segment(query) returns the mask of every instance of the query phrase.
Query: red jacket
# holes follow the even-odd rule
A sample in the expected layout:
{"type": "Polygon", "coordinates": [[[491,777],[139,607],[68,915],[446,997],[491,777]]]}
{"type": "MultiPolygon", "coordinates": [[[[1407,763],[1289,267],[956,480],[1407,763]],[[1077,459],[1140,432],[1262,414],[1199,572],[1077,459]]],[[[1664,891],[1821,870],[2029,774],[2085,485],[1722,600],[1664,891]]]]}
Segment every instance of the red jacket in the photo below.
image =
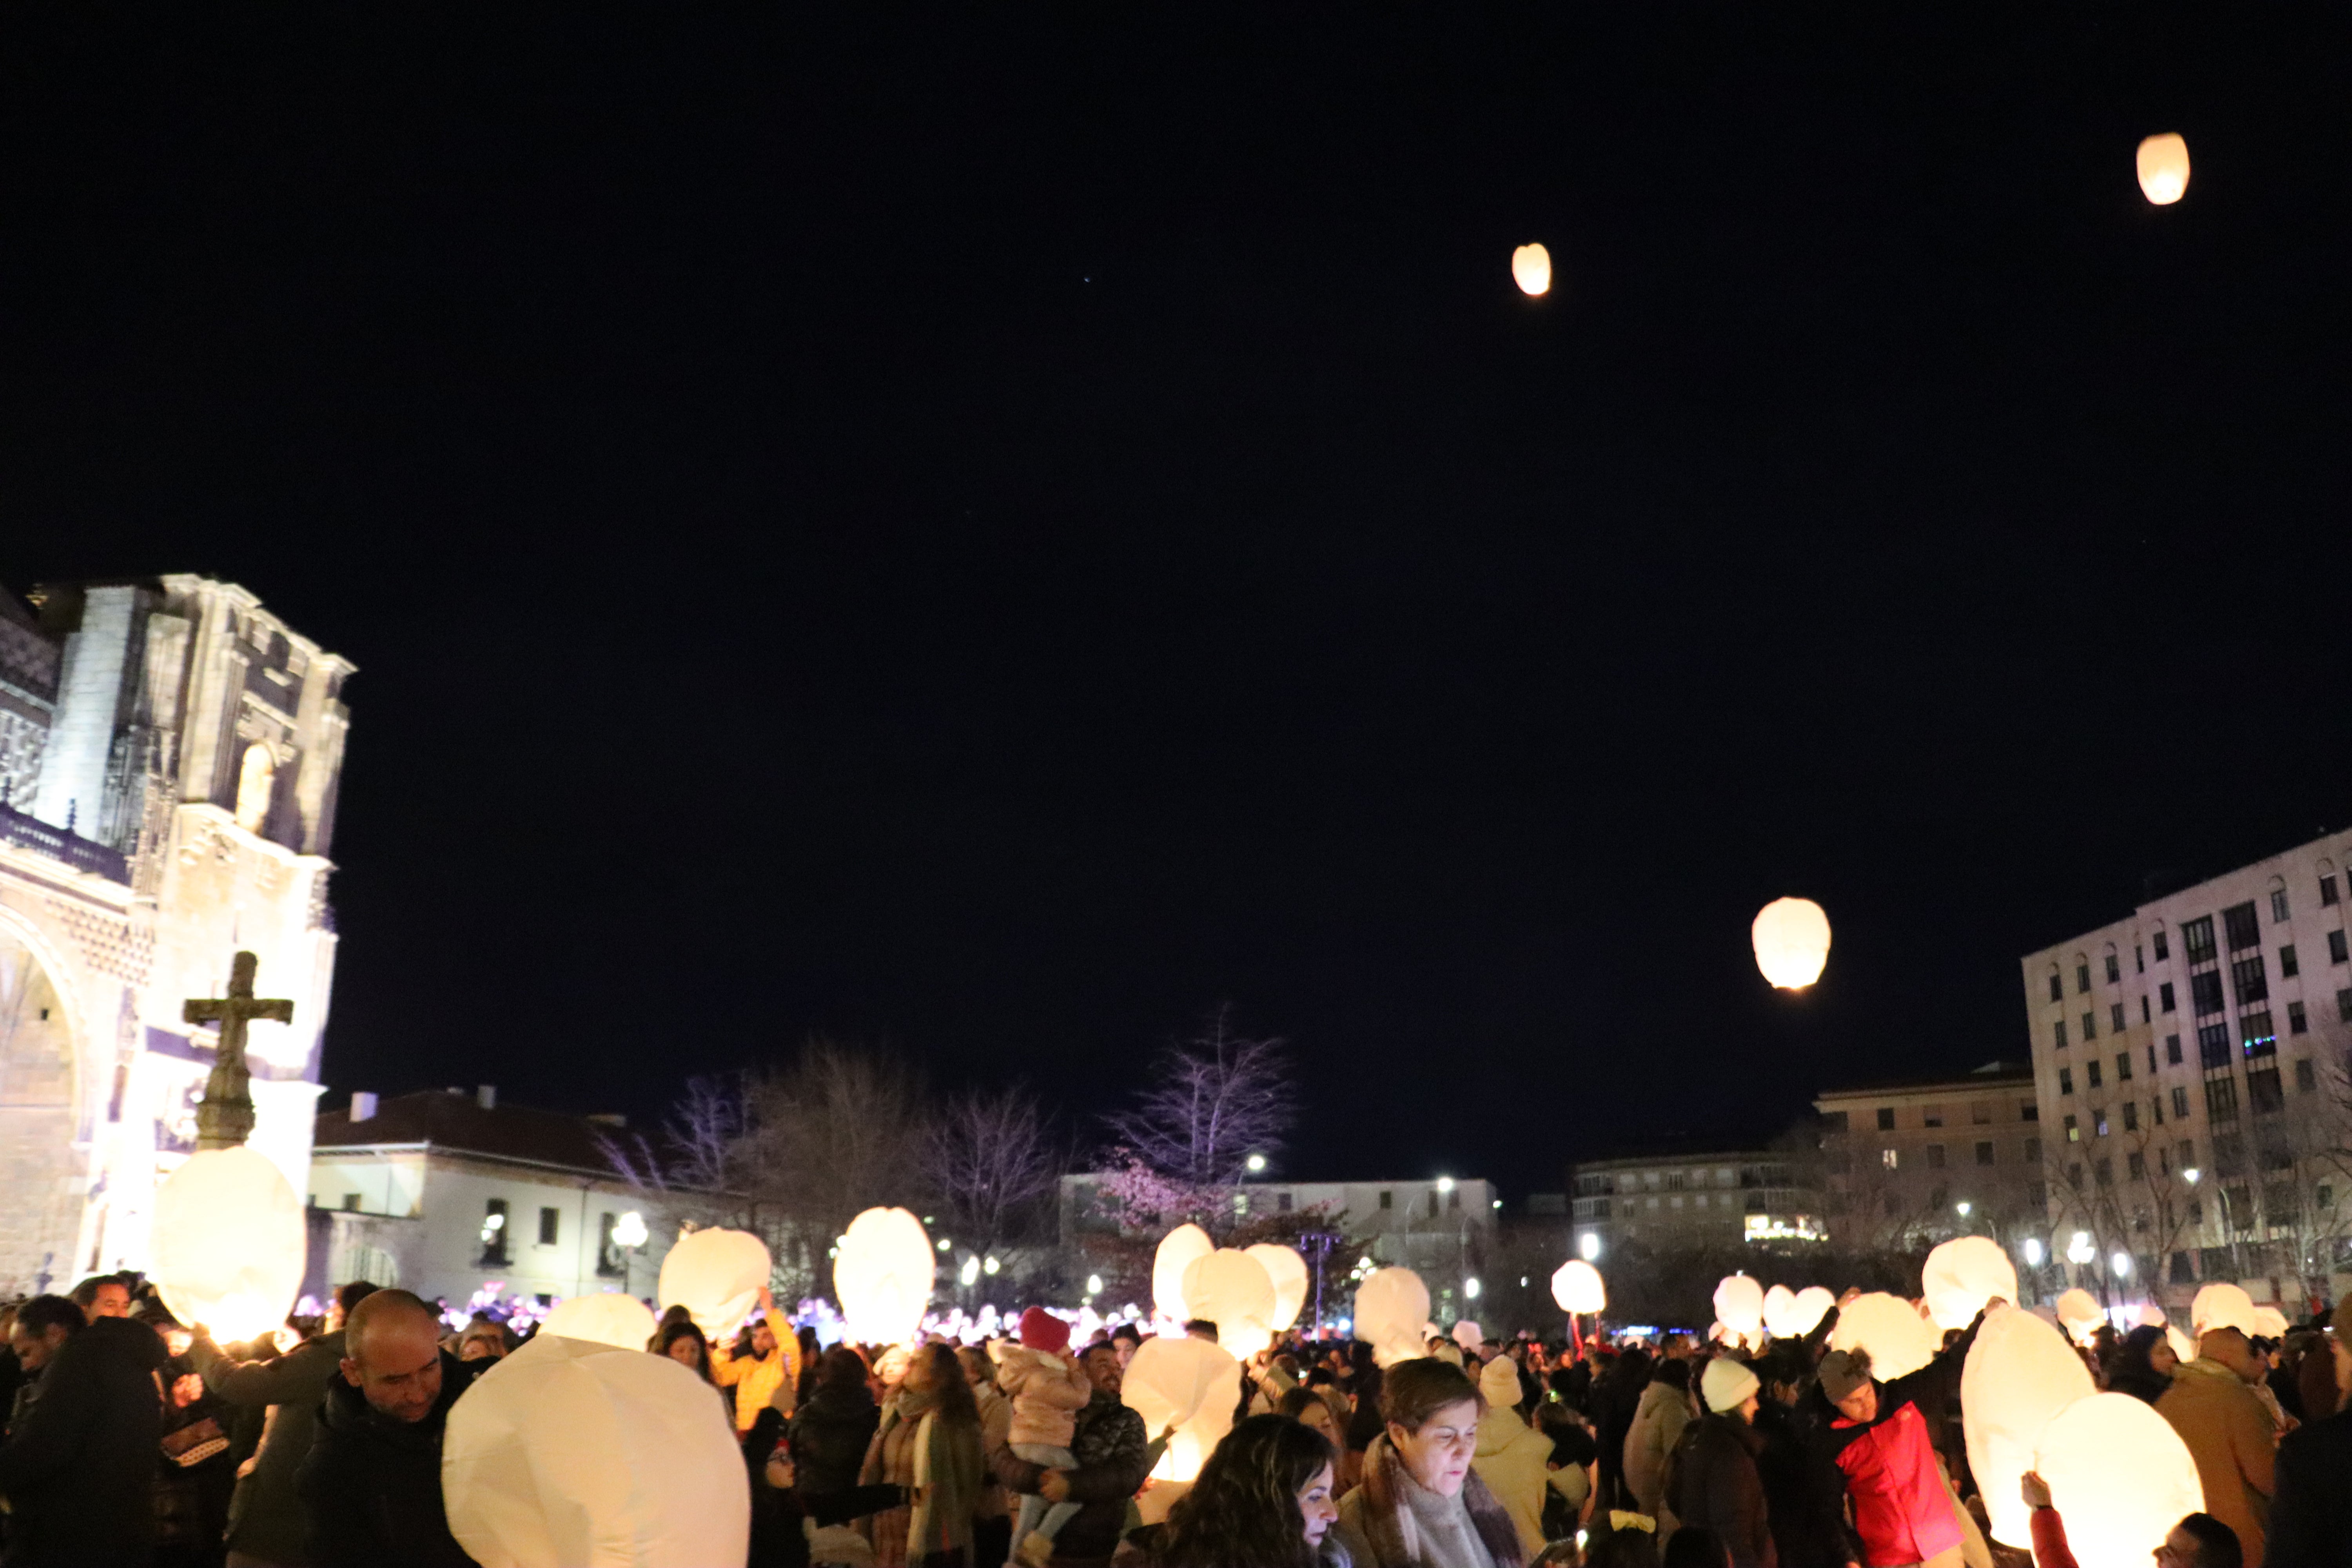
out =
{"type": "Polygon", "coordinates": [[[2036,1508],[2030,1516],[2033,1560],[2038,1568],[2077,1568],[2076,1561],[2071,1552],[2061,1517],[2053,1508],[2036,1508]]]}
{"type": "Polygon", "coordinates": [[[1907,1401],[1866,1426],[1840,1416],[1831,1424],[1832,1440],[1845,1439],[1834,1454],[1853,1505],[1855,1528],[1863,1542],[1869,1568],[1920,1563],[1962,1542],[1963,1536],[1920,1410],[1907,1401]]]}

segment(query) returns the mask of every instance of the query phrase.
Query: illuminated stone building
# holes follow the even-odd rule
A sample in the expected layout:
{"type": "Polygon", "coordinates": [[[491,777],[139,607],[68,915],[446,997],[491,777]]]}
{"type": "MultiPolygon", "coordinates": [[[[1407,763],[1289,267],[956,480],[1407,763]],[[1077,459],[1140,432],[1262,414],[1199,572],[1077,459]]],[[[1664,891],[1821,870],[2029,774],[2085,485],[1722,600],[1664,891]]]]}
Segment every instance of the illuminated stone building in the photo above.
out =
{"type": "Polygon", "coordinates": [[[1882,1082],[1825,1091],[1814,1102],[1821,1120],[1822,1179],[1832,1239],[1852,1248],[1915,1250],[1962,1234],[1989,1235],[2015,1246],[2030,1235],[2047,1235],[2042,1137],[2032,1069],[2024,1065],[1994,1061],[1969,1073],[1882,1082]]]}
{"type": "Polygon", "coordinates": [[[1663,1150],[1655,1153],[1580,1162],[1570,1169],[1571,1224],[1577,1253],[1591,1260],[1606,1259],[1628,1241],[1660,1249],[1742,1242],[1802,1242],[1822,1239],[1822,1194],[1811,1184],[1808,1167],[1787,1152],[1757,1150],[1698,1152],[1663,1150]]]}

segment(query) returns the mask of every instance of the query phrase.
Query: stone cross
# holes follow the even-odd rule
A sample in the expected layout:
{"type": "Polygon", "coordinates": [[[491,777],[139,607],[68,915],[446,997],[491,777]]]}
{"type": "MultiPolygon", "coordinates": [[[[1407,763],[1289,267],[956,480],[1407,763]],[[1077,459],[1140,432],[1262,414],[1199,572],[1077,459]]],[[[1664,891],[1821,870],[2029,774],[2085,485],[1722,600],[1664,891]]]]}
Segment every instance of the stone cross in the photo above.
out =
{"type": "Polygon", "coordinates": [[[233,1147],[245,1143],[254,1126],[255,1112],[249,1091],[250,1074],[245,1058],[247,1025],[256,1018],[291,1023],[294,1004],[289,999],[256,999],[254,993],[257,959],[252,952],[236,952],[226,998],[187,999],[184,1007],[184,1022],[218,1025],[216,1058],[197,1111],[198,1152],[233,1147]]]}

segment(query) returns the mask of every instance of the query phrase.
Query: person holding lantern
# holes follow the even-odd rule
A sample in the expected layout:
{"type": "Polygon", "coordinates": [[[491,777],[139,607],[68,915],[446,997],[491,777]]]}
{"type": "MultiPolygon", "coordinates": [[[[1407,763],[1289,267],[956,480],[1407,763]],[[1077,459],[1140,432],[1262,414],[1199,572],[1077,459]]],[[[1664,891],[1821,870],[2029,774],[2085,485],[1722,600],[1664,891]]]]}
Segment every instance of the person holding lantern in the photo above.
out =
{"type": "Polygon", "coordinates": [[[1818,1365],[1818,1386],[1834,1413],[1820,1436],[1823,1456],[1843,1475],[1866,1568],[1898,1568],[1911,1564],[1959,1568],[1968,1534],[1937,1456],[1934,1428],[1925,1409],[1941,1410],[1984,1321],[1985,1311],[2004,1304],[1995,1299],[1946,1347],[1919,1370],[1882,1384],[1874,1378],[1868,1349],[1830,1352],[1818,1365]]]}
{"type": "Polygon", "coordinates": [[[748,1434],[761,1409],[772,1405],[789,1417],[796,1401],[799,1378],[799,1341],[788,1329],[779,1334],[772,1294],[765,1285],[759,1289],[759,1310],[746,1322],[731,1350],[721,1342],[709,1345],[712,1380],[719,1386],[735,1390],[735,1422],[739,1434],[748,1434]]]}

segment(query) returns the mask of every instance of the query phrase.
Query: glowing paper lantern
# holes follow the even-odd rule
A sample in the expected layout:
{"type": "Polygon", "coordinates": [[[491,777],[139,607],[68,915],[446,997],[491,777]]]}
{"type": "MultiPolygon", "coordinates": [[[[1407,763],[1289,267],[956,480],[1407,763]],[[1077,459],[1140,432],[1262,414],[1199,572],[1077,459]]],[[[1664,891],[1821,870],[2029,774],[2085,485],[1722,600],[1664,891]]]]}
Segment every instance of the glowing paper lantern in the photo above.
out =
{"type": "Polygon", "coordinates": [[[1538,242],[1516,247],[1512,256],[1512,271],[1515,281],[1523,292],[1531,297],[1538,297],[1549,292],[1552,278],[1551,263],[1547,247],[1538,242]]]}
{"type": "Polygon", "coordinates": [[[2204,1286],[2193,1297],[2190,1311],[2191,1334],[2200,1339],[2204,1333],[2215,1328],[2234,1327],[2252,1338],[2258,1331],[2256,1310],[2249,1294],[2241,1287],[2231,1283],[2216,1283],[2204,1286]]]}
{"type": "Polygon", "coordinates": [[[2179,133],[2164,133],[2147,137],[2138,145],[2136,161],[2138,184],[2150,205],[2166,205],[2177,203],[2183,197],[2189,175],[2189,160],[2185,140],[2179,133]]]}
{"type": "Polygon", "coordinates": [[[2283,1340],[2288,1331],[2289,1325],[2283,1312],[2272,1306],[2256,1306],[2253,1310],[2255,1327],[2254,1336],[2276,1341],[2283,1340]]]}
{"type": "Polygon", "coordinates": [[[1187,1310],[1182,1281],[1191,1263],[1215,1251],[1214,1243],[1199,1226],[1188,1224],[1171,1231],[1160,1243],[1155,1255],[1152,1276],[1155,1309],[1160,1316],[1181,1324],[1196,1315],[1187,1310]]]}
{"type": "Polygon", "coordinates": [[[933,1288],[937,1256],[920,1221],[905,1209],[878,1207],[866,1210],[854,1219],[838,1244],[834,1271],[835,1290],[849,1337],[866,1343],[895,1345],[915,1341],[933,1288]]]}
{"type": "Polygon", "coordinates": [[[1311,1280],[1305,1258],[1294,1248],[1280,1244],[1260,1243],[1244,1249],[1248,1256],[1257,1260],[1265,1270],[1275,1288],[1275,1304],[1272,1328],[1276,1333],[1288,1329],[1297,1320],[1306,1301],[1311,1280]]]}
{"type": "Polygon", "coordinates": [[[1590,1262],[1578,1258],[1564,1263],[1552,1276],[1551,1288],[1555,1301],[1563,1311],[1573,1315],[1598,1314],[1605,1310],[1607,1300],[1603,1278],[1590,1262]]]}
{"type": "Polygon", "coordinates": [[[1801,1333],[1792,1330],[1797,1296],[1784,1285],[1775,1284],[1765,1292],[1762,1311],[1764,1325],[1768,1332],[1776,1338],[1801,1337],[1801,1333]]]}
{"type": "Polygon", "coordinates": [[[1822,908],[1810,900],[1783,897],[1763,907],[1750,928],[1753,948],[1759,969],[1774,987],[1799,990],[1813,984],[1822,971],[1831,944],[1830,926],[1822,908]]]}
{"type": "Polygon", "coordinates": [[[1910,1303],[1883,1291],[1863,1295],[1843,1308],[1830,1339],[1830,1349],[1846,1351],[1860,1347],[1869,1351],[1874,1378],[1883,1382],[1905,1376],[1928,1364],[1940,1347],[1940,1334],[1910,1303]]]}
{"type": "Polygon", "coordinates": [[[2063,1291],[2055,1303],[2056,1317],[2061,1326],[2079,1343],[2086,1343],[2105,1319],[2105,1313],[2095,1297],[2079,1287],[2063,1291]]]}
{"type": "Polygon", "coordinates": [[[2150,1405],[2130,1394],[2100,1392],[2074,1402],[2051,1420],[2039,1439],[2034,1467],[2048,1484],[2080,1568],[2145,1568],[2172,1527],[2188,1513],[2202,1511],[2205,1503],[2194,1459],[2170,1424],[2150,1405]]]}
{"type": "Polygon", "coordinates": [[[1480,1325],[1475,1321],[1465,1319],[1455,1321],[1451,1333],[1452,1340],[1466,1353],[1475,1353],[1483,1343],[1484,1334],[1480,1325]]]}
{"type": "Polygon", "coordinates": [[[1142,1418],[1148,1436],[1154,1439],[1172,1425],[1175,1430],[1166,1452],[1151,1474],[1155,1479],[1188,1482],[1197,1478],[1202,1463],[1229,1429],[1240,1396],[1241,1363],[1219,1344],[1187,1337],[1162,1335],[1145,1340],[1129,1363],[1122,1382],[1121,1400],[1142,1418]]]}
{"type": "Polygon", "coordinates": [[[1411,1269],[1391,1267],[1376,1270],[1358,1287],[1354,1300],[1354,1336],[1372,1345],[1377,1363],[1383,1367],[1426,1354],[1424,1328],[1429,1310],[1429,1295],[1424,1282],[1411,1269]]]}
{"type": "Polygon", "coordinates": [[[1190,1317],[1216,1322],[1220,1343],[1236,1357],[1249,1357],[1270,1346],[1276,1298],[1273,1283],[1265,1267],[1244,1251],[1223,1247],[1194,1260],[1183,1272],[1182,1293],[1190,1317]]]}
{"type": "Polygon", "coordinates": [[[575,1340],[632,1350],[645,1350],[656,1332],[657,1322],[651,1311],[638,1300],[617,1292],[572,1297],[557,1303],[541,1322],[541,1331],[575,1340]]]}
{"type": "Polygon", "coordinates": [[[1923,1290],[1930,1316],[1939,1330],[1965,1329],[1991,1298],[2014,1303],[2018,1297],[2015,1268],[2000,1247],[1990,1238],[1968,1235],[1944,1243],[1932,1249],[1923,1267],[1923,1290]]]}
{"type": "Polygon", "coordinates": [[[302,1205],[274,1161],[245,1145],[194,1153],[160,1185],[154,1198],[151,1275],[166,1306],[185,1325],[204,1324],[220,1344],[248,1341],[283,1325],[301,1284],[308,1252],[302,1205]]]}
{"type": "Polygon", "coordinates": [[[1737,1274],[1721,1279],[1714,1293],[1713,1301],[1717,1316],[1728,1331],[1746,1342],[1760,1342],[1763,1334],[1764,1290],[1759,1280],[1746,1275],[1737,1274]]]}
{"type": "Polygon", "coordinates": [[[772,1262],[767,1247],[758,1237],[745,1232],[717,1227],[695,1231],[681,1238],[665,1258],[656,1292],[663,1309],[683,1304],[708,1338],[716,1339],[732,1331],[757,1303],[759,1289],[769,1282],[772,1262]]]}
{"type": "Polygon", "coordinates": [[[2165,1326],[2168,1321],[2163,1310],[2153,1302],[2147,1302],[2140,1305],[2135,1316],[2137,1326],[2165,1326]]]}
{"type": "Polygon", "coordinates": [[[741,1563],[749,1547],[750,1500],[734,1432],[706,1382],[670,1358],[542,1334],[481,1376],[450,1411],[442,1451],[442,1487],[450,1531],[482,1568],[567,1568],[583,1564],[660,1568],[669,1564],[741,1563]]]}
{"type": "Polygon", "coordinates": [[[2030,1512],[2020,1495],[2019,1478],[2032,1466],[2043,1428],[2061,1411],[2097,1392],[2092,1376],[2061,1332],[2040,1317],[2013,1308],[1990,1314],[1979,1330],[1961,1373],[1960,1395],[1969,1462],[1989,1510],[1992,1535],[2003,1544],[2031,1548],[2030,1512]]]}
{"type": "Polygon", "coordinates": [[[2178,1359],[2182,1362],[2194,1361],[2198,1356],[2198,1346],[2196,1341],[2192,1339],[2177,1325],[2167,1324],[2165,1331],[2167,1341],[2178,1359]]]}
{"type": "Polygon", "coordinates": [[[1799,1337],[1811,1333],[1830,1310],[1836,1304],[1834,1295],[1825,1288],[1815,1286],[1798,1291],[1790,1319],[1793,1334],[1799,1337]]]}

